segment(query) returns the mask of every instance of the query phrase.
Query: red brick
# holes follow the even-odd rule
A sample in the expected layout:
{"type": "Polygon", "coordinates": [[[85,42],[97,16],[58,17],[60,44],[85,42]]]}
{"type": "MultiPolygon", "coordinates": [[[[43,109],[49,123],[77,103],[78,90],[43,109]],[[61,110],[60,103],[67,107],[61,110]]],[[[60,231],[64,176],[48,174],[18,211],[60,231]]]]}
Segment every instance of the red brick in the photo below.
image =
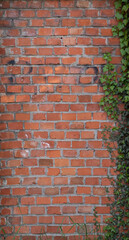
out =
{"type": "Polygon", "coordinates": [[[71,108],[70,106],[71,111],[84,111],[84,104],[71,104],[71,108]]]}
{"type": "MultiPolygon", "coordinates": [[[[80,176],[83,175],[81,176],[86,175],[91,175],[91,168],[79,168],[78,171],[78,176],[80,176]]],[[[87,157],[88,157],[88,156],[87,155],[87,157]]]]}
{"type": "Polygon", "coordinates": [[[63,132],[59,131],[55,131],[50,133],[50,138],[53,139],[64,139],[64,132],[62,131],[63,132]]]}
{"type": "Polygon", "coordinates": [[[60,17],[62,16],[67,17],[67,10],[63,10],[62,9],[58,10],[53,10],[53,15],[55,16],[59,16],[57,17],[61,16],[60,17]]]}
{"type": "Polygon", "coordinates": [[[45,195],[55,195],[59,194],[59,188],[55,187],[53,188],[46,188],[45,191],[45,195]]]}
{"type": "Polygon", "coordinates": [[[1,210],[1,215],[10,215],[11,213],[10,209],[6,208],[5,208],[1,210]]]}
{"type": "Polygon", "coordinates": [[[106,7],[107,6],[106,1],[100,2],[102,1],[95,0],[93,3],[93,7],[96,8],[103,8],[104,5],[106,7]]]}
{"type": "MultiPolygon", "coordinates": [[[[29,240],[31,235],[32,240],[36,240],[36,235],[47,231],[51,240],[52,234],[56,234],[58,227],[64,220],[63,232],[67,232],[72,224],[68,219],[69,214],[75,222],[83,223],[85,213],[88,225],[93,223],[93,206],[97,205],[99,213],[98,221],[102,220],[101,225],[105,224],[106,213],[109,216],[109,210],[105,207],[108,202],[104,186],[110,186],[110,182],[107,178],[107,173],[111,163],[106,146],[102,141],[102,130],[105,126],[114,125],[100,107],[99,102],[104,95],[102,87],[97,84],[102,71],[102,65],[106,64],[101,55],[106,52],[110,52],[114,54],[112,61],[116,65],[120,64],[121,60],[118,38],[112,36],[111,26],[118,24],[114,17],[114,1],[108,1],[68,0],[48,0],[42,1],[36,0],[24,1],[26,0],[1,1],[2,9],[0,13],[2,28],[0,34],[2,38],[2,45],[0,51],[2,56],[0,69],[2,86],[0,87],[1,97],[1,120],[4,122],[0,125],[1,131],[0,135],[2,140],[0,156],[1,160],[1,185],[7,187],[2,187],[1,193],[3,206],[1,223],[5,226],[5,217],[10,214],[9,222],[13,224],[15,232],[19,230],[19,234],[23,235],[23,240],[29,240]],[[44,224],[51,224],[47,228],[44,224]],[[98,67],[95,70],[94,65],[98,67]],[[15,216],[11,216],[12,212],[15,216]]],[[[112,167],[109,172],[112,177],[117,176],[112,167]]],[[[113,194],[113,188],[109,187],[109,195],[113,194]]],[[[72,240],[75,229],[73,227],[70,238],[72,240]]],[[[13,229],[9,228],[8,231],[11,235],[13,229]]]]}
{"type": "Polygon", "coordinates": [[[66,134],[66,138],[71,139],[79,139],[80,135],[80,132],[76,131],[71,131],[73,132],[67,132],[66,134]]]}
{"type": "Polygon", "coordinates": [[[93,45],[98,46],[102,45],[106,45],[106,39],[104,38],[93,38],[93,45]]]}
{"type": "Polygon", "coordinates": [[[1,145],[1,149],[7,149],[20,148],[22,147],[22,142],[20,141],[11,141],[9,142],[2,142],[1,145]]]}
{"type": "Polygon", "coordinates": [[[97,168],[93,170],[93,175],[100,176],[100,175],[103,176],[107,175],[107,169],[105,168],[97,168]]]}
{"type": "Polygon", "coordinates": [[[68,35],[68,29],[66,28],[56,28],[55,31],[55,35],[62,35],[60,36],[64,35],[62,36],[68,35]]]}
{"type": "Polygon", "coordinates": [[[66,65],[71,64],[76,62],[76,58],[72,57],[67,57],[69,58],[62,58],[62,64],[68,64],[66,65]]]}
{"type": "Polygon", "coordinates": [[[102,147],[102,141],[88,141],[88,145],[89,147],[94,149],[99,148],[101,149],[102,147]]]}
{"type": "Polygon", "coordinates": [[[26,8],[27,4],[26,1],[24,1],[20,0],[19,2],[15,1],[13,1],[12,6],[14,8],[26,8]]]}
{"type": "Polygon", "coordinates": [[[12,25],[10,20],[1,20],[0,22],[0,26],[3,27],[11,27],[11,25],[12,25]]]}
{"type": "Polygon", "coordinates": [[[37,222],[37,217],[35,216],[23,216],[23,224],[36,224],[37,222]]]}
{"type": "Polygon", "coordinates": [[[62,175],[71,175],[71,176],[76,174],[76,169],[74,168],[63,168],[62,171],[62,175]]]}
{"type": "Polygon", "coordinates": [[[98,17],[98,12],[99,14],[98,10],[94,9],[87,9],[89,10],[85,10],[85,16],[88,17],[98,17]]]}
{"type": "Polygon", "coordinates": [[[20,178],[7,178],[7,185],[15,185],[20,184],[20,178]]]}
{"type": "Polygon", "coordinates": [[[34,197],[22,197],[21,200],[21,204],[24,205],[30,205],[35,204],[35,200],[34,197]]]}
{"type": "Polygon", "coordinates": [[[66,177],[55,177],[54,180],[54,184],[57,185],[67,185],[68,183],[68,178],[66,177]]]}
{"type": "Polygon", "coordinates": [[[15,153],[15,157],[18,158],[22,158],[20,157],[24,158],[27,158],[29,154],[28,150],[16,150],[15,153]]]}
{"type": "Polygon", "coordinates": [[[66,167],[64,166],[69,166],[69,160],[67,159],[55,159],[55,166],[58,167],[64,167],[62,166],[66,167]]]}
{"type": "Polygon", "coordinates": [[[76,114],[74,113],[62,113],[62,120],[67,120],[65,121],[70,120],[73,121],[71,120],[76,120],[76,114]]]}
{"type": "Polygon", "coordinates": [[[58,121],[56,120],[61,120],[61,114],[59,113],[47,113],[47,120],[50,121],[54,121],[52,120],[58,121]]]}
{"type": "Polygon", "coordinates": [[[69,109],[69,105],[67,104],[56,104],[55,107],[55,111],[62,111],[60,112],[64,111],[68,111],[69,109]]]}
{"type": "Polygon", "coordinates": [[[52,48],[39,48],[39,55],[46,55],[44,56],[48,55],[52,55],[52,48]]]}
{"type": "Polygon", "coordinates": [[[46,19],[45,24],[47,26],[52,26],[56,27],[59,26],[59,19],[46,19]]]}
{"type": "Polygon", "coordinates": [[[0,134],[0,138],[3,139],[14,139],[15,138],[15,134],[11,132],[1,132],[0,134]]]}
{"type": "Polygon", "coordinates": [[[106,113],[102,112],[103,113],[99,112],[97,113],[93,113],[93,119],[96,120],[106,120],[107,118],[107,117],[106,113]]]}
{"type": "Polygon", "coordinates": [[[29,175],[29,169],[27,168],[17,168],[15,171],[15,175],[29,175]]]}
{"type": "Polygon", "coordinates": [[[47,8],[58,8],[59,7],[58,4],[59,4],[58,1],[54,0],[47,0],[49,1],[45,1],[45,5],[43,5],[47,8]]]}
{"type": "Polygon", "coordinates": [[[0,130],[5,130],[6,128],[6,124],[5,123],[1,123],[0,126],[0,130]]]}
{"type": "Polygon", "coordinates": [[[35,16],[35,12],[32,10],[22,10],[21,13],[21,17],[27,18],[31,18],[35,16]]]}
{"type": "Polygon", "coordinates": [[[29,112],[28,111],[30,112],[33,111],[37,111],[37,107],[36,104],[23,104],[23,111],[27,112],[25,111],[29,112]]]}
{"type": "Polygon", "coordinates": [[[26,20],[22,20],[14,19],[14,26],[17,27],[26,27],[28,25],[28,21],[26,20]]]}
{"type": "Polygon", "coordinates": [[[77,48],[73,47],[75,48],[69,48],[69,55],[82,55],[82,48],[75,47],[77,48]]]}
{"type": "Polygon", "coordinates": [[[67,197],[53,197],[53,199],[52,203],[55,204],[66,204],[67,202],[67,197]]]}
{"type": "Polygon", "coordinates": [[[29,123],[25,123],[25,129],[39,129],[39,123],[31,123],[27,122],[29,123]]]}
{"type": "Polygon", "coordinates": [[[102,27],[108,26],[107,25],[107,20],[103,19],[94,19],[93,22],[93,26],[102,27]]]}
{"type": "Polygon", "coordinates": [[[51,158],[56,158],[60,157],[60,150],[47,150],[47,156],[51,158]]]}
{"type": "Polygon", "coordinates": [[[64,157],[76,157],[77,155],[77,151],[73,150],[63,150],[63,153],[64,157]]]}
{"type": "Polygon", "coordinates": [[[31,156],[34,157],[44,157],[45,155],[45,154],[44,150],[32,150],[31,152],[31,156]]]}
{"type": "Polygon", "coordinates": [[[11,206],[12,205],[13,206],[18,204],[18,199],[16,198],[2,198],[1,200],[1,204],[7,206],[11,206]]]}
{"type": "Polygon", "coordinates": [[[67,27],[71,26],[73,27],[74,25],[75,27],[75,19],[63,19],[62,22],[62,27],[63,27],[67,26],[65,27],[69,26],[67,27]]]}
{"type": "Polygon", "coordinates": [[[48,102],[60,102],[61,100],[61,95],[58,94],[52,95],[53,94],[47,96],[48,102]]]}
{"type": "Polygon", "coordinates": [[[89,6],[89,1],[82,0],[78,0],[77,3],[77,7],[82,8],[88,8],[89,6]]]}
{"type": "MultiPolygon", "coordinates": [[[[84,28],[70,28],[69,31],[70,35],[83,35],[84,30],[82,29],[84,28]]],[[[90,38],[88,42],[88,38],[82,38],[84,39],[85,39],[85,43],[88,44],[89,41],[90,43],[90,38]]],[[[81,39],[81,38],[77,38],[80,39],[81,39]]],[[[78,42],[79,44],[79,39],[78,42]]],[[[80,42],[80,44],[81,44],[81,43],[80,42]]],[[[82,45],[83,45],[83,44],[82,43],[82,45]]]]}
{"type": "Polygon", "coordinates": [[[0,169],[0,176],[11,176],[12,174],[12,173],[11,169],[0,169]]]}
{"type": "Polygon", "coordinates": [[[49,168],[48,171],[48,176],[56,176],[60,174],[60,169],[56,168],[49,168]]]}
{"type": "Polygon", "coordinates": [[[53,207],[48,207],[47,210],[47,214],[53,214],[51,215],[56,214],[61,214],[61,212],[60,207],[52,206],[53,207]]]}
{"type": "Polygon", "coordinates": [[[76,10],[70,10],[70,16],[73,17],[79,17],[83,16],[83,11],[78,9],[76,10]]]}
{"type": "Polygon", "coordinates": [[[81,57],[80,59],[79,57],[79,64],[82,65],[86,65],[86,64],[90,65],[92,63],[92,59],[90,58],[81,57]]]}
{"type": "Polygon", "coordinates": [[[77,120],[90,120],[91,118],[91,113],[78,113],[77,116],[77,120]]]}
{"type": "Polygon", "coordinates": [[[91,24],[91,20],[89,19],[79,19],[78,22],[78,26],[90,26],[91,24]]]}
{"type": "Polygon", "coordinates": [[[31,214],[41,215],[45,214],[45,209],[46,208],[37,206],[35,207],[31,207],[31,214]]]}
{"type": "Polygon", "coordinates": [[[72,141],[72,148],[85,148],[86,146],[86,141],[78,141],[80,142],[76,141],[72,141]]]}
{"type": "Polygon", "coordinates": [[[42,5],[41,2],[37,1],[39,0],[36,1],[37,0],[28,2],[28,8],[41,8],[42,5]]]}
{"type": "Polygon", "coordinates": [[[24,113],[17,113],[15,119],[18,120],[24,120],[22,121],[30,120],[30,114],[24,113]]]}
{"type": "Polygon", "coordinates": [[[57,123],[56,123],[55,127],[56,125],[56,129],[69,129],[69,123],[67,122],[59,122],[57,123]]]}
{"type": "Polygon", "coordinates": [[[89,95],[82,95],[77,98],[79,98],[79,102],[91,102],[91,96],[89,95]]]}
{"type": "Polygon", "coordinates": [[[68,84],[76,84],[76,77],[72,76],[64,76],[63,79],[63,83],[68,84]]]}
{"type": "Polygon", "coordinates": [[[96,150],[95,155],[97,157],[109,157],[109,152],[106,150],[96,150]]]}
{"type": "Polygon", "coordinates": [[[43,223],[48,224],[52,223],[52,216],[42,216],[40,217],[39,218],[39,223],[43,223]]]}
{"type": "Polygon", "coordinates": [[[72,93],[82,93],[83,89],[81,86],[72,86],[71,89],[72,93]]]}
{"type": "Polygon", "coordinates": [[[71,166],[77,167],[84,166],[85,166],[84,161],[83,159],[71,159],[71,166]]]}
{"type": "Polygon", "coordinates": [[[42,28],[38,30],[39,34],[39,35],[44,36],[48,36],[52,35],[52,29],[50,28],[42,28]]]}
{"type": "Polygon", "coordinates": [[[85,30],[87,35],[90,35],[95,36],[99,35],[99,29],[97,28],[86,28],[86,30],[85,30]]]}
{"type": "Polygon", "coordinates": [[[77,194],[87,194],[85,195],[91,194],[91,188],[89,187],[77,187],[77,194]]]}
{"type": "Polygon", "coordinates": [[[54,129],[54,123],[52,122],[53,123],[49,122],[43,122],[45,123],[40,123],[40,128],[43,129],[48,129],[46,130],[50,129],[54,129]]]}
{"type": "MultiPolygon", "coordinates": [[[[111,28],[107,29],[109,28],[105,29],[101,29],[101,35],[104,36],[112,36],[113,35],[112,30],[111,28]]],[[[111,43],[110,45],[112,45],[111,43]]]]}
{"type": "Polygon", "coordinates": [[[53,45],[51,46],[56,45],[58,46],[59,45],[60,47],[61,43],[61,39],[59,38],[52,38],[52,37],[48,39],[47,44],[48,45],[53,45]]]}
{"type": "Polygon", "coordinates": [[[87,177],[85,183],[87,185],[99,185],[99,178],[95,177],[87,177]]]}
{"type": "Polygon", "coordinates": [[[14,214],[18,215],[17,214],[19,215],[20,213],[20,215],[27,214],[28,214],[28,207],[22,207],[22,205],[19,209],[19,207],[14,207],[14,214]]]}
{"type": "Polygon", "coordinates": [[[55,74],[68,74],[69,72],[69,71],[68,67],[60,66],[56,67],[55,68],[55,74]]]}
{"type": "Polygon", "coordinates": [[[39,226],[35,225],[37,226],[32,226],[31,229],[31,233],[34,234],[44,234],[45,230],[45,227],[43,226],[39,226]]]}
{"type": "Polygon", "coordinates": [[[12,190],[12,194],[15,195],[25,195],[26,193],[26,189],[24,188],[13,188],[12,190]]]}
{"type": "Polygon", "coordinates": [[[98,51],[99,49],[95,47],[90,47],[92,48],[85,48],[85,53],[88,55],[98,55],[98,51]]]}
{"type": "Polygon", "coordinates": [[[51,14],[49,10],[37,10],[37,16],[40,17],[50,17],[51,15],[51,14]]]}
{"type": "Polygon", "coordinates": [[[72,204],[79,204],[83,203],[83,201],[82,196],[70,196],[69,198],[69,202],[72,204]]]}
{"type": "Polygon", "coordinates": [[[16,96],[16,102],[29,102],[30,100],[30,96],[28,95],[18,95],[20,96],[16,96]]]}
{"type": "Polygon", "coordinates": [[[14,115],[12,114],[1,114],[0,117],[0,121],[3,121],[14,120],[14,115]]]}
{"type": "Polygon", "coordinates": [[[94,197],[96,196],[91,197],[93,196],[89,197],[87,196],[85,199],[85,203],[88,204],[99,204],[99,197],[94,197]]]}
{"type": "Polygon", "coordinates": [[[45,205],[43,204],[47,205],[45,204],[50,204],[50,197],[37,197],[37,204],[40,205],[45,205]]]}
{"type": "Polygon", "coordinates": [[[77,96],[75,95],[63,95],[63,101],[66,102],[76,102],[77,98],[77,96]]]}
{"type": "MultiPolygon", "coordinates": [[[[99,111],[100,109],[100,108],[99,104],[87,104],[87,111],[99,111]]],[[[92,123],[91,121],[91,124],[94,124],[94,122],[92,123]]]]}
{"type": "Polygon", "coordinates": [[[115,9],[102,9],[104,10],[100,10],[100,16],[108,18],[109,17],[114,17],[114,13],[115,15],[114,10],[115,9]]]}

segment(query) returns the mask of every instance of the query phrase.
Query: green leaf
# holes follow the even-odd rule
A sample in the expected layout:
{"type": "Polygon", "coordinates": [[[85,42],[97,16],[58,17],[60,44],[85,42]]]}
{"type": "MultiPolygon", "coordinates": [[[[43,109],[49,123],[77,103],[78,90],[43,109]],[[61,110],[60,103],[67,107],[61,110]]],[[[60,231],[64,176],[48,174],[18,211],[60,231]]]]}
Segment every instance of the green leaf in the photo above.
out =
{"type": "Polygon", "coordinates": [[[116,1],[115,4],[115,8],[118,9],[121,7],[121,1],[116,1]]]}
{"type": "Polygon", "coordinates": [[[127,12],[129,8],[129,5],[124,5],[122,9],[122,11],[123,11],[127,12]]]}
{"type": "Polygon", "coordinates": [[[119,20],[123,19],[123,15],[121,13],[117,12],[116,11],[115,17],[116,15],[117,20],[119,20]]]}

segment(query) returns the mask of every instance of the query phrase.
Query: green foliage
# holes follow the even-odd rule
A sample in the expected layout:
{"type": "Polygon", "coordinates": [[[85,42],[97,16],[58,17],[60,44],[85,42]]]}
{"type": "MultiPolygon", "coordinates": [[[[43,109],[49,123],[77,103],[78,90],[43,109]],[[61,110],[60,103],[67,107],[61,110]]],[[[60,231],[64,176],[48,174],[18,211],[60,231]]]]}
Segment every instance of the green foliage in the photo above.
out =
{"type": "MultiPolygon", "coordinates": [[[[114,36],[118,36],[120,39],[120,44],[122,60],[121,73],[118,74],[114,67],[111,63],[111,55],[108,53],[104,55],[104,58],[108,63],[104,66],[103,73],[100,80],[102,84],[105,95],[101,101],[100,104],[111,118],[116,121],[116,128],[105,129],[106,132],[108,132],[109,139],[107,139],[107,142],[117,142],[117,151],[118,155],[115,157],[116,167],[116,171],[117,175],[112,184],[114,188],[114,199],[112,203],[110,203],[110,209],[111,217],[107,221],[107,225],[105,229],[105,240],[129,240],[129,0],[116,0],[115,4],[116,10],[116,17],[118,21],[117,26],[113,27],[113,32],[114,36]]],[[[112,159],[114,159],[112,146],[111,148],[109,144],[107,144],[107,148],[110,153],[112,159]]]]}

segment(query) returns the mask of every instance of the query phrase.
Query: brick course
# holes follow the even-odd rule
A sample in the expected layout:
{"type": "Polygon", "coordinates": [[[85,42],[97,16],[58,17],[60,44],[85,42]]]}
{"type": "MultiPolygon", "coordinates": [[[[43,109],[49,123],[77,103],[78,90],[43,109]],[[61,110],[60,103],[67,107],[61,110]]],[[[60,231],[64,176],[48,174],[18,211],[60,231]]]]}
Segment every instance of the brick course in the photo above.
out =
{"type": "MultiPolygon", "coordinates": [[[[96,205],[99,216],[99,222],[104,226],[105,218],[109,216],[109,209],[106,205],[107,201],[105,186],[109,186],[112,195],[112,189],[106,176],[110,173],[114,174],[110,167],[109,155],[102,140],[101,132],[105,124],[113,124],[100,107],[99,102],[103,95],[102,89],[99,82],[99,77],[105,62],[101,55],[107,51],[112,52],[113,62],[119,66],[121,59],[119,48],[119,39],[113,37],[111,28],[116,22],[114,15],[115,11],[112,0],[99,1],[95,0],[36,0],[4,1],[0,0],[0,6],[1,64],[0,70],[1,76],[1,84],[0,89],[1,95],[0,136],[2,140],[0,153],[1,161],[1,207],[2,219],[1,223],[7,234],[13,235],[21,227],[19,232],[23,239],[38,239],[39,235],[45,229],[50,237],[57,236],[56,232],[64,217],[68,217],[64,221],[64,232],[68,231],[70,223],[68,216],[72,217],[75,221],[80,223],[87,222],[90,226],[93,222],[93,210],[96,205]]],[[[70,234],[73,235],[75,229],[72,229],[70,234]]]]}

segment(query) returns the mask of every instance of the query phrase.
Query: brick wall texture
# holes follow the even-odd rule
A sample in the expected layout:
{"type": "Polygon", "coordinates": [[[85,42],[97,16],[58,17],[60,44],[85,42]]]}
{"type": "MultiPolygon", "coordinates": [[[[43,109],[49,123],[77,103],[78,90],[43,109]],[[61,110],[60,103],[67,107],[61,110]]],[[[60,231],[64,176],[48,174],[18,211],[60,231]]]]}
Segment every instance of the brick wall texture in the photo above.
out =
{"type": "MultiPolygon", "coordinates": [[[[109,192],[112,193],[112,188],[106,174],[113,174],[110,164],[109,155],[102,140],[102,130],[105,125],[114,125],[100,107],[99,103],[103,93],[99,78],[105,63],[102,56],[105,51],[112,51],[113,61],[119,67],[121,59],[119,47],[119,39],[112,37],[111,27],[117,23],[114,16],[115,10],[112,0],[105,0],[101,1],[95,0],[31,0],[6,1],[0,1],[1,63],[0,71],[1,75],[1,107],[0,124],[1,150],[0,154],[1,160],[1,168],[0,172],[1,178],[1,224],[8,235],[12,236],[19,230],[17,239],[39,239],[40,234],[45,230],[50,237],[58,238],[56,232],[59,225],[65,217],[63,229],[66,233],[70,224],[69,215],[76,222],[91,225],[93,221],[93,210],[96,206],[99,217],[98,221],[104,226],[105,219],[109,214],[109,209],[106,205],[107,201],[105,186],[109,186],[109,192]]],[[[72,228],[69,240],[74,234],[75,228],[72,228]]]]}

